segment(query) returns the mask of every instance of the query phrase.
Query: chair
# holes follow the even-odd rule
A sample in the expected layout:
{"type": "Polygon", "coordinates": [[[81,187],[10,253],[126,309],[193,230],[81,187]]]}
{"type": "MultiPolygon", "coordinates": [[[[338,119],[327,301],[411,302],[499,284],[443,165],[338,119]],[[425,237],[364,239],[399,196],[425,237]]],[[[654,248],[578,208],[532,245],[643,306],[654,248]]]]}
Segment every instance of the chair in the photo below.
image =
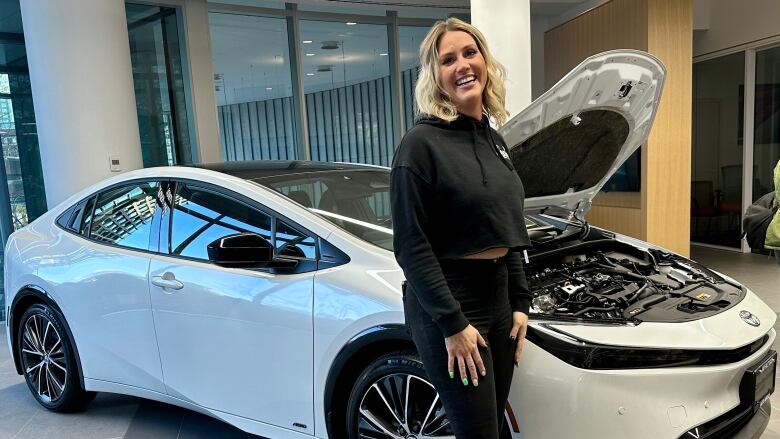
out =
{"type": "Polygon", "coordinates": [[[305,191],[299,190],[289,191],[288,197],[297,202],[305,207],[309,208],[313,206],[312,202],[309,196],[305,191]]]}
{"type": "Polygon", "coordinates": [[[727,226],[729,232],[739,231],[740,225],[740,219],[742,215],[742,192],[743,170],[742,165],[730,165],[721,167],[721,179],[723,191],[722,194],[722,200],[718,203],[718,207],[721,212],[727,215],[727,226]]]}
{"type": "Polygon", "coordinates": [[[712,218],[719,214],[719,210],[716,204],[716,198],[712,181],[691,181],[691,216],[694,221],[694,234],[699,237],[698,228],[698,217],[704,217],[708,218],[705,234],[709,234],[711,226],[712,218]]]}

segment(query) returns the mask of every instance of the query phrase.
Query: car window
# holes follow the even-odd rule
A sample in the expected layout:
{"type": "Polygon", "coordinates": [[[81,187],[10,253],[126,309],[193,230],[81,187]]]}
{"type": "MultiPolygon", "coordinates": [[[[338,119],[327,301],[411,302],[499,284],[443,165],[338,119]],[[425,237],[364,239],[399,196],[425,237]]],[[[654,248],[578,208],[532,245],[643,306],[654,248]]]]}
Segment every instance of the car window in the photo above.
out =
{"type": "Polygon", "coordinates": [[[296,182],[292,184],[282,184],[274,186],[277,191],[297,202],[307,208],[315,208],[324,210],[328,210],[332,208],[327,197],[330,188],[321,180],[312,180],[308,181],[296,182]],[[323,194],[326,194],[326,198],[323,203],[323,194]]]}
{"type": "Polygon", "coordinates": [[[311,259],[316,259],[316,240],[311,236],[294,228],[281,220],[277,219],[275,235],[275,247],[278,256],[311,259]]]}
{"type": "Polygon", "coordinates": [[[214,241],[228,235],[247,232],[256,233],[271,242],[271,216],[227,196],[193,185],[179,183],[177,187],[174,203],[169,246],[170,254],[184,256],[208,261],[207,245],[214,241]]]}
{"type": "MultiPolygon", "coordinates": [[[[99,241],[135,249],[148,250],[151,231],[152,219],[157,207],[156,198],[159,182],[137,183],[108,190],[98,195],[93,212],[86,215],[81,227],[82,233],[88,232],[90,238],[99,241]]],[[[87,209],[91,209],[88,202],[87,209]]]]}
{"type": "Polygon", "coordinates": [[[379,169],[367,170],[338,170],[266,177],[256,179],[252,181],[275,190],[307,207],[338,226],[364,240],[388,250],[392,250],[392,221],[390,209],[389,186],[390,172],[379,169]]]}
{"type": "Polygon", "coordinates": [[[82,221],[78,229],[80,234],[84,236],[88,236],[89,232],[89,226],[91,225],[91,221],[94,207],[95,198],[94,196],[87,201],[84,211],[82,215],[82,221]]]}

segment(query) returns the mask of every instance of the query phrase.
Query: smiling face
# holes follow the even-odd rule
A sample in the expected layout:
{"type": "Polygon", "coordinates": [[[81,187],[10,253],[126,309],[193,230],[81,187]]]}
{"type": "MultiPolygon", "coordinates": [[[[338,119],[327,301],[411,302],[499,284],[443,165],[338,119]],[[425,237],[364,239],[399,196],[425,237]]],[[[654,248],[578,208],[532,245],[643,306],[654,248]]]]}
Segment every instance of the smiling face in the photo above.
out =
{"type": "Polygon", "coordinates": [[[451,101],[456,107],[459,113],[465,114],[476,119],[481,119],[482,113],[482,96],[487,76],[485,60],[474,39],[469,33],[461,31],[452,31],[442,34],[437,49],[438,53],[439,79],[441,86],[447,93],[451,101]]]}

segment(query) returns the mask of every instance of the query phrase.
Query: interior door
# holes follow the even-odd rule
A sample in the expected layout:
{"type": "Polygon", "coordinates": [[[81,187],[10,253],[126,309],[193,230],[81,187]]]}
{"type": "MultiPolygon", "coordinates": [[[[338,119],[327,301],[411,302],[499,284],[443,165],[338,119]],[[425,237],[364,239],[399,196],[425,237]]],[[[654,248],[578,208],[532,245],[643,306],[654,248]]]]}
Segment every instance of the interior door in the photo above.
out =
{"type": "Polygon", "coordinates": [[[153,258],[150,268],[150,286],[161,359],[167,391],[170,395],[210,408],[302,432],[313,433],[313,353],[312,312],[314,268],[316,264],[316,242],[313,237],[302,236],[295,240],[295,255],[299,260],[298,268],[280,272],[269,269],[244,269],[220,267],[208,262],[207,245],[224,236],[245,232],[257,233],[270,241],[282,241],[273,234],[288,236],[281,227],[274,226],[274,217],[235,195],[226,195],[213,188],[190,184],[179,183],[162,222],[170,221],[169,233],[164,226],[160,239],[160,255],[153,258]]]}

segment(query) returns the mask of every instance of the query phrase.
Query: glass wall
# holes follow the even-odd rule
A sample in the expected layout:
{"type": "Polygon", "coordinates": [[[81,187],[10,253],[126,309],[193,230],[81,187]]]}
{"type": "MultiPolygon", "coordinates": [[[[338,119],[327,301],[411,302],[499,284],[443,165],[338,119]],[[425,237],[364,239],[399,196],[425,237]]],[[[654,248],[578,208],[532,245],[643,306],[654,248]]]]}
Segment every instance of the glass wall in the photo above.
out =
{"type": "Polygon", "coordinates": [[[774,168],[780,157],[780,46],[756,52],[755,108],[754,119],[753,186],[752,193],[754,201],[766,193],[774,190],[773,173],[774,168]]]}
{"type": "Polygon", "coordinates": [[[695,63],[693,67],[693,127],[691,201],[691,241],[735,248],[741,247],[741,223],[742,201],[743,160],[745,59],[744,52],[695,63]]]}
{"type": "Polygon", "coordinates": [[[301,57],[310,151],[310,159],[324,161],[345,161],[389,166],[396,145],[392,117],[392,101],[387,34],[387,26],[349,22],[330,22],[301,20],[301,57]]]}
{"type": "Polygon", "coordinates": [[[400,26],[399,33],[400,65],[402,77],[402,84],[404,100],[403,105],[403,120],[404,130],[408,130],[413,126],[416,113],[416,103],[414,93],[414,89],[416,85],[419,74],[420,63],[419,60],[419,49],[420,45],[427,34],[430,28],[426,26],[400,26]]]}
{"type": "Polygon", "coordinates": [[[393,13],[381,5],[328,6],[309,4],[288,4],[265,0],[216,0],[210,2],[209,21],[222,155],[227,160],[287,160],[346,161],[389,166],[401,135],[414,124],[414,88],[418,75],[418,49],[431,24],[451,13],[464,12],[455,8],[426,11],[425,17],[410,17],[408,11],[393,13]],[[392,40],[398,34],[400,63],[396,71],[392,40]],[[400,93],[394,92],[397,83],[400,93]]]}
{"type": "MultiPolygon", "coordinates": [[[[0,97],[0,144],[3,162],[0,166],[0,182],[5,181],[0,188],[0,236],[2,248],[0,248],[0,276],[2,276],[2,252],[8,235],[44,213],[47,209],[40,158],[34,109],[19,5],[19,1],[4,1],[0,10],[0,97]]],[[[2,284],[0,284],[0,321],[4,320],[6,308],[4,300],[5,295],[2,284]]]]}
{"type": "Polygon", "coordinates": [[[188,85],[186,63],[182,48],[180,32],[181,27],[178,9],[126,3],[126,9],[132,66],[143,161],[144,167],[194,163],[194,148],[193,141],[195,137],[190,131],[188,85]]]}
{"type": "Polygon", "coordinates": [[[293,90],[286,18],[280,17],[266,17],[210,12],[209,20],[214,75],[217,99],[221,146],[225,160],[293,160],[301,157],[295,136],[297,120],[294,116],[293,90]]]}

